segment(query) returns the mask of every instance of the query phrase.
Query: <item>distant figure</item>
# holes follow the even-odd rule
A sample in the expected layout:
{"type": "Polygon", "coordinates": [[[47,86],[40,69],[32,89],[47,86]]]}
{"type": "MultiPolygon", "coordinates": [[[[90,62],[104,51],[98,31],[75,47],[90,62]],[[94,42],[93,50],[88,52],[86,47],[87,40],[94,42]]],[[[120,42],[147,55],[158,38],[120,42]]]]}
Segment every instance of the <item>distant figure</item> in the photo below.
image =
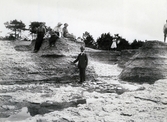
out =
{"type": "Polygon", "coordinates": [[[44,26],[44,23],[41,23],[39,27],[38,27],[36,31],[37,31],[37,36],[34,49],[34,53],[37,53],[39,50],[42,44],[44,36],[46,32],[46,30],[44,26]]]}
{"type": "Polygon", "coordinates": [[[85,50],[83,46],[82,45],[80,49],[81,51],[81,52],[78,56],[76,60],[72,62],[74,63],[78,62],[79,73],[80,79],[79,83],[83,83],[85,80],[85,71],[88,64],[88,58],[85,52],[83,51],[85,50]]]}
{"type": "Polygon", "coordinates": [[[77,40],[77,42],[83,42],[83,39],[80,37],[78,37],[77,40]]]}
{"type": "Polygon", "coordinates": [[[76,37],[72,34],[69,33],[67,28],[68,26],[67,22],[66,24],[65,22],[63,29],[63,37],[67,38],[71,38],[69,39],[76,41],[76,37]]]}
{"type": "Polygon", "coordinates": [[[85,33],[84,32],[82,36],[83,40],[84,40],[88,39],[86,38],[90,35],[86,30],[85,33]]]}
{"type": "Polygon", "coordinates": [[[166,23],[163,28],[164,36],[164,43],[166,41],[167,31],[167,21],[166,19],[166,23]]]}
{"type": "Polygon", "coordinates": [[[113,42],[111,46],[111,49],[116,50],[117,46],[117,39],[113,39],[113,42]]]}
{"type": "Polygon", "coordinates": [[[57,40],[58,39],[62,36],[62,30],[61,25],[63,24],[59,23],[58,23],[56,27],[55,26],[54,30],[51,30],[50,34],[51,36],[49,40],[49,45],[50,47],[54,47],[55,45],[55,43],[57,40]]]}

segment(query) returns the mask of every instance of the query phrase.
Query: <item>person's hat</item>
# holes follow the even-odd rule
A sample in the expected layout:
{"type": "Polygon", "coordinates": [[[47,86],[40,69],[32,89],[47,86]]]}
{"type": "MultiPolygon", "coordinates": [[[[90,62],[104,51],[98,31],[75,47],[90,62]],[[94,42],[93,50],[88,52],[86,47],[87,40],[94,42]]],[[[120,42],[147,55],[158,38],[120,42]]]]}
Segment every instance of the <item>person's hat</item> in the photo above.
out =
{"type": "Polygon", "coordinates": [[[44,25],[43,22],[40,22],[39,24],[40,26],[44,25]]]}
{"type": "Polygon", "coordinates": [[[59,22],[57,25],[60,26],[63,24],[59,22]]]}
{"type": "Polygon", "coordinates": [[[68,26],[67,22],[66,24],[65,22],[64,26],[68,26]]]}

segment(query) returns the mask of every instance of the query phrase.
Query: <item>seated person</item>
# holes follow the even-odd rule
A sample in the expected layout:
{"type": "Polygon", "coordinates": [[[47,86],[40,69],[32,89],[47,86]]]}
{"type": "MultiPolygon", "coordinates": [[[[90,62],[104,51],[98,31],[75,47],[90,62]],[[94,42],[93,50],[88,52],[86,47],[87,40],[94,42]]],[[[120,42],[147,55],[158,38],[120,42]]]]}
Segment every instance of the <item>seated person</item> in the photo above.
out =
{"type": "Polygon", "coordinates": [[[65,22],[63,29],[63,37],[72,39],[72,40],[76,41],[76,37],[74,35],[69,33],[67,28],[68,26],[67,22],[66,24],[65,22]]]}
{"type": "Polygon", "coordinates": [[[54,27],[54,31],[58,36],[59,38],[62,37],[62,28],[61,27],[62,23],[59,22],[55,28],[54,27]]]}
{"type": "Polygon", "coordinates": [[[50,47],[54,47],[55,45],[55,43],[59,37],[57,34],[57,33],[54,32],[54,30],[51,30],[50,33],[51,37],[49,39],[49,45],[50,47]]]}
{"type": "Polygon", "coordinates": [[[54,29],[53,31],[51,28],[50,34],[51,36],[49,40],[49,45],[50,47],[55,46],[55,43],[57,40],[58,39],[62,36],[62,28],[61,27],[62,23],[59,22],[55,28],[54,29]]]}

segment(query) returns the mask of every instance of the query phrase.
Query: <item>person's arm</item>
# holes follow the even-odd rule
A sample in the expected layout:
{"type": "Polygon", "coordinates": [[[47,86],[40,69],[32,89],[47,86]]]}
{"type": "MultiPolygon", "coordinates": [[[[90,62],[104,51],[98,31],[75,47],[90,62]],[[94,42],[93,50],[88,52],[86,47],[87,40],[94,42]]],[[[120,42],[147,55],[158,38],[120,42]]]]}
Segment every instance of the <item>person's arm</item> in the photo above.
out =
{"type": "Polygon", "coordinates": [[[163,27],[163,32],[165,32],[166,26],[165,27],[166,23],[163,27]]]}
{"type": "Polygon", "coordinates": [[[63,38],[64,36],[64,28],[61,28],[61,32],[63,34],[61,34],[63,38]]]}
{"type": "Polygon", "coordinates": [[[62,36],[62,30],[63,29],[59,28],[59,38],[63,37],[62,36]]]}
{"type": "Polygon", "coordinates": [[[79,54],[76,59],[76,60],[73,61],[73,63],[75,63],[79,61],[79,54]]]}
{"type": "Polygon", "coordinates": [[[88,65],[88,59],[87,54],[85,54],[86,66],[88,65]]]}
{"type": "Polygon", "coordinates": [[[43,27],[44,32],[44,36],[46,33],[46,29],[47,28],[43,27]]]}
{"type": "Polygon", "coordinates": [[[44,32],[45,30],[44,34],[46,34],[46,28],[44,28],[44,32]]]}

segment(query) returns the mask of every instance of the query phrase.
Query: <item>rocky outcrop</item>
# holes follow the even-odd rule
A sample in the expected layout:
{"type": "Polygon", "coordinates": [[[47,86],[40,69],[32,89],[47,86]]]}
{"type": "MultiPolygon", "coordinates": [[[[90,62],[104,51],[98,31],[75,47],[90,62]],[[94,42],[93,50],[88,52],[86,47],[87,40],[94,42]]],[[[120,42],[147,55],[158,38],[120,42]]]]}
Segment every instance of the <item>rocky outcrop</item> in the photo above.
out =
{"type": "MultiPolygon", "coordinates": [[[[38,53],[41,55],[48,55],[46,54],[50,55],[52,54],[63,55],[72,55],[77,53],[80,52],[80,46],[85,44],[82,42],[75,42],[68,39],[62,38],[61,38],[57,40],[55,46],[56,47],[49,47],[49,42],[48,40],[50,39],[45,39],[42,44],[38,53]]],[[[15,48],[14,46],[15,50],[20,51],[33,51],[35,43],[35,39],[34,41],[33,39],[30,45],[16,44],[15,48]]]]}
{"type": "Polygon", "coordinates": [[[145,82],[152,83],[159,79],[163,79],[167,77],[167,44],[157,41],[149,41],[145,43],[143,47],[140,48],[138,54],[134,55],[125,65],[125,67],[123,71],[122,71],[120,75],[120,79],[127,81],[129,81],[141,83],[145,82]]]}
{"type": "MultiPolygon", "coordinates": [[[[166,114],[167,110],[167,98],[166,100],[167,92],[166,88],[167,84],[166,79],[156,81],[154,84],[148,84],[146,83],[142,84],[125,82],[118,79],[118,76],[122,70],[117,64],[111,64],[108,60],[110,58],[99,51],[88,48],[86,48],[90,59],[87,71],[87,76],[93,77],[95,74],[99,77],[92,81],[88,80],[81,84],[74,83],[78,80],[78,73],[76,65],[71,65],[70,63],[76,56],[80,52],[75,52],[77,50],[69,50],[74,52],[72,54],[68,52],[63,53],[63,48],[60,55],[56,53],[56,48],[43,48],[37,53],[31,53],[31,50],[24,51],[25,47],[19,48],[23,50],[23,51],[17,51],[14,48],[13,43],[9,42],[0,42],[0,81],[1,85],[0,90],[0,121],[13,122],[11,121],[28,122],[102,122],[100,121],[109,122],[113,121],[116,122],[165,122],[167,118],[166,114]],[[5,83],[10,80],[11,85],[5,83]],[[64,81],[69,83],[61,83],[64,81]],[[33,83],[29,81],[34,80],[33,83]],[[69,53],[69,55],[65,54],[69,53]]],[[[126,60],[131,59],[129,53],[132,52],[128,52],[123,56],[120,57],[122,58],[127,56],[126,60]]],[[[68,41],[66,48],[76,42],[68,41]]],[[[80,46],[80,44],[73,44],[76,45],[80,46]]],[[[46,41],[44,44],[48,44],[46,41]]],[[[124,65],[126,61],[122,63],[124,65]]]]}
{"type": "MultiPolygon", "coordinates": [[[[84,44],[82,43],[76,42],[66,39],[59,39],[56,43],[56,47],[49,47],[49,43],[48,40],[44,40],[44,41],[38,53],[32,53],[34,47],[35,41],[30,42],[25,44],[21,42],[2,42],[2,44],[4,44],[1,55],[1,59],[0,64],[1,68],[0,71],[1,75],[0,80],[0,84],[15,84],[16,82],[20,84],[28,83],[33,82],[63,82],[61,83],[77,82],[79,79],[79,74],[78,70],[77,65],[71,64],[71,62],[75,60],[76,56],[80,53],[80,46],[84,44]],[[8,51],[13,53],[9,54],[8,51]]],[[[93,79],[95,75],[94,76],[94,71],[91,66],[88,66],[87,71],[87,80],[93,79]]]]}
{"type": "Polygon", "coordinates": [[[132,49],[126,49],[128,50],[124,50],[120,51],[120,56],[118,62],[118,66],[122,68],[125,68],[125,64],[130,60],[131,60],[131,59],[133,56],[138,54],[139,50],[138,49],[134,49],[130,50],[132,49]]]}

